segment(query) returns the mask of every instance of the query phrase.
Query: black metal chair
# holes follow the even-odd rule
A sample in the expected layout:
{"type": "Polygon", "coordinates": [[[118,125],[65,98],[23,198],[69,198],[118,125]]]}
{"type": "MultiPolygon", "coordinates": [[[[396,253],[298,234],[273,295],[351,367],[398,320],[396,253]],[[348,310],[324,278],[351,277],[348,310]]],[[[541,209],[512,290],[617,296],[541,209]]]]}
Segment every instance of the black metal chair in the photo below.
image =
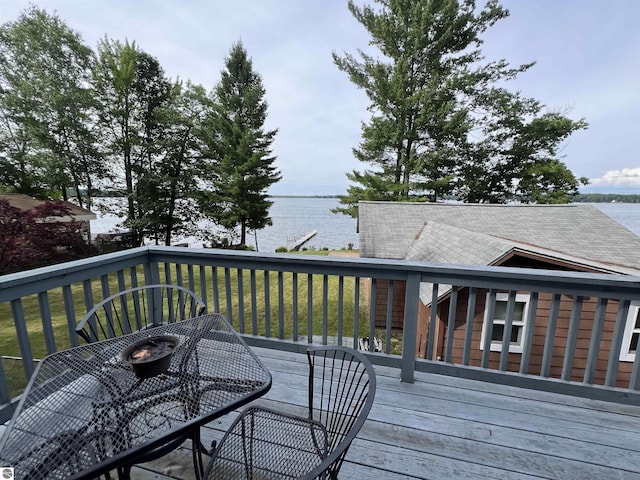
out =
{"type": "Polygon", "coordinates": [[[348,449],[367,418],[374,400],[376,388],[375,372],[369,360],[361,353],[346,347],[310,347],[307,351],[309,363],[309,417],[298,417],[262,407],[251,407],[242,412],[227,431],[214,452],[203,477],[208,480],[219,479],[336,479],[348,449]]]}
{"type": "MultiPolygon", "coordinates": [[[[97,304],[79,321],[76,327],[76,333],[88,343],[115,337],[168,323],[178,322],[185,319],[200,316],[206,314],[206,305],[202,299],[192,291],[182,286],[163,284],[152,284],[127,289],[110,296],[97,304]]],[[[199,442],[199,432],[195,431],[192,435],[186,435],[159,447],[141,457],[137,458],[135,463],[144,463],[161,457],[180,446],[189,437],[199,442]]],[[[134,464],[129,464],[118,467],[118,476],[121,480],[130,479],[130,471],[134,464]]],[[[198,464],[202,465],[200,458],[194,454],[194,467],[198,464]]],[[[194,453],[199,449],[194,448],[194,453]]]]}
{"type": "Polygon", "coordinates": [[[76,327],[76,333],[87,342],[91,343],[108,338],[112,338],[137,331],[202,315],[206,312],[206,305],[200,297],[190,290],[182,286],[162,284],[153,284],[128,289],[114,294],[95,305],[78,323],[76,327]]]}

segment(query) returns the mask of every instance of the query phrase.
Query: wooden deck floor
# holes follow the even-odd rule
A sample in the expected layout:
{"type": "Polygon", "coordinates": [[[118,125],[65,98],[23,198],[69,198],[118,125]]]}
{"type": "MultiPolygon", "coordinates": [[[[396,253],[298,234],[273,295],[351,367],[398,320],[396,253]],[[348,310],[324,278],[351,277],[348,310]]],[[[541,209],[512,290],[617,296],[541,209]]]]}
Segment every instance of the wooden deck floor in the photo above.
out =
{"type": "MultiPolygon", "coordinates": [[[[367,422],[352,446],[341,471],[342,479],[499,479],[503,480],[528,479],[640,479],[640,408],[435,375],[416,373],[415,384],[400,383],[398,369],[376,367],[378,386],[375,404],[367,422]]],[[[306,356],[264,349],[254,349],[273,374],[273,388],[259,403],[292,412],[303,413],[306,400],[306,356]]],[[[134,469],[131,477],[139,479],[193,478],[190,452],[187,445],[168,456],[134,469]]],[[[234,416],[230,415],[209,424],[202,434],[209,441],[219,438],[234,416]]]]}

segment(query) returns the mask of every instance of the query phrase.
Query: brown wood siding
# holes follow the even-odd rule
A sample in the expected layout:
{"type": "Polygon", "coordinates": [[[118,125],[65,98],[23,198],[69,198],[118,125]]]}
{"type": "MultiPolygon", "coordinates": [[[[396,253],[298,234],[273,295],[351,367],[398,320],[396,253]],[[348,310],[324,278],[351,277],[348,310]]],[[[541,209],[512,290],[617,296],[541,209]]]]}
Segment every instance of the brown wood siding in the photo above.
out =
{"type": "MultiPolygon", "coordinates": [[[[404,322],[404,306],[406,287],[406,282],[402,281],[393,281],[393,300],[391,325],[393,329],[402,329],[404,322]]],[[[389,280],[377,280],[376,285],[376,296],[375,327],[385,329],[386,325],[389,280]]]]}
{"type": "MultiPolygon", "coordinates": [[[[572,365],[571,380],[583,381],[597,302],[597,298],[585,298],[582,307],[576,346],[572,365]]],[[[541,293],[539,297],[535,320],[535,325],[528,374],[540,375],[552,294],[541,293]]],[[[562,370],[572,308],[573,299],[563,295],[561,299],[555,336],[550,372],[551,377],[560,378],[562,370]]],[[[599,354],[593,383],[604,384],[607,362],[617,314],[618,302],[610,301],[607,306],[599,354]]],[[[487,290],[479,290],[476,298],[469,365],[480,366],[483,352],[480,348],[487,290]]],[[[452,363],[462,363],[468,293],[468,289],[464,289],[459,292],[456,313],[456,324],[452,352],[452,363]]],[[[617,386],[628,387],[633,362],[618,362],[617,386]]],[[[520,368],[521,353],[509,353],[507,370],[517,372],[520,368]]],[[[489,368],[499,369],[500,352],[490,352],[489,368]]],[[[440,318],[445,318],[448,310],[445,305],[446,301],[441,306],[440,318]]]]}

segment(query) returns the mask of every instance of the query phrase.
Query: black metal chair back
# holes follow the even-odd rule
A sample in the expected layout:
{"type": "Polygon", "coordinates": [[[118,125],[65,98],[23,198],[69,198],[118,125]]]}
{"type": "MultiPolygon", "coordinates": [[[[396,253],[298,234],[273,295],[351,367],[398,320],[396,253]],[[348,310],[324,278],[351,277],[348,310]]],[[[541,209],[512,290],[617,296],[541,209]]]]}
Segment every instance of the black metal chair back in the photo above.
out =
{"type": "Polygon", "coordinates": [[[76,326],[76,333],[87,342],[91,343],[108,338],[112,338],[137,331],[202,315],[206,312],[206,305],[200,297],[190,290],[182,286],[163,284],[153,284],[128,289],[114,294],[103,300],[90,309],[76,326]]]}
{"type": "Polygon", "coordinates": [[[319,422],[326,427],[328,439],[328,454],[324,461],[304,478],[323,478],[336,479],[350,445],[364,424],[372,407],[376,390],[376,381],[375,372],[369,360],[361,353],[346,347],[326,347],[310,347],[307,352],[310,367],[309,376],[309,401],[310,419],[319,422]]]}
{"type": "Polygon", "coordinates": [[[336,479],[350,445],[363,425],[371,409],[375,397],[376,385],[375,372],[369,360],[361,353],[346,347],[325,347],[308,347],[307,352],[310,369],[308,391],[309,413],[306,418],[258,406],[250,407],[242,412],[227,431],[213,454],[204,476],[208,480],[226,480],[230,478],[253,480],[257,478],[282,480],[293,478],[305,480],[320,479],[336,479]]]}

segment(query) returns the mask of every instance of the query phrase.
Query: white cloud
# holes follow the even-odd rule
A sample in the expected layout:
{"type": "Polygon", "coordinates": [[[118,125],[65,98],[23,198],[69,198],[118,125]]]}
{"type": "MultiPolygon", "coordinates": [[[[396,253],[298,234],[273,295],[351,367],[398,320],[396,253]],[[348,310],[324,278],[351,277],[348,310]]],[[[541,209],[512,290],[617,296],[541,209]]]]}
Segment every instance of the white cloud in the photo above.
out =
{"type": "Polygon", "coordinates": [[[602,177],[590,179],[590,185],[597,186],[617,186],[621,187],[626,186],[640,187],[640,168],[626,168],[619,170],[611,170],[606,172],[602,177]]]}

